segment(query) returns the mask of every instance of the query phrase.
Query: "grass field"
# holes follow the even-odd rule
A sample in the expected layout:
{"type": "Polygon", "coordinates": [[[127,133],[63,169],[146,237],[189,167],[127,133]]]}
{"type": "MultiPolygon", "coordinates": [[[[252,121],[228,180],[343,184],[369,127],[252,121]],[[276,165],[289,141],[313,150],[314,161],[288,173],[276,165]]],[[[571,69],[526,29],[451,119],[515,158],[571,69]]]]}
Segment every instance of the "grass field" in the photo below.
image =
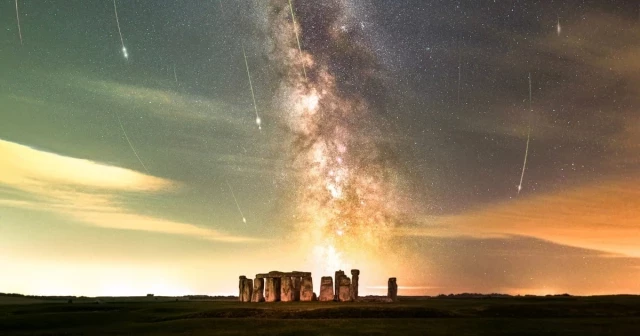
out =
{"type": "Polygon", "coordinates": [[[127,335],[131,334],[176,335],[236,335],[241,334],[264,335],[280,334],[289,335],[342,335],[365,334],[394,335],[630,335],[640,335],[640,297],[628,296],[605,296],[601,297],[522,297],[500,298],[434,298],[415,300],[406,300],[396,303],[336,303],[304,302],[261,304],[218,301],[174,301],[142,299],[139,303],[131,299],[117,303],[117,298],[101,303],[79,302],[71,303],[58,303],[4,304],[0,299],[0,335],[127,335]]]}

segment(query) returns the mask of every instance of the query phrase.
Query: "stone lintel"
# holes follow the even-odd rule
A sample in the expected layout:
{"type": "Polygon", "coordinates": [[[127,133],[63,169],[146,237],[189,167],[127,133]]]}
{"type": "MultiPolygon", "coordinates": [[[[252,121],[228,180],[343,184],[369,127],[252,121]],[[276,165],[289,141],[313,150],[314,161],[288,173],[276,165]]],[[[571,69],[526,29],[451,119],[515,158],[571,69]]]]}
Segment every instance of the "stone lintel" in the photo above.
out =
{"type": "Polygon", "coordinates": [[[285,272],[273,271],[268,273],[256,274],[256,278],[273,278],[294,277],[302,277],[311,276],[311,272],[301,272],[297,271],[291,272],[285,272]]]}

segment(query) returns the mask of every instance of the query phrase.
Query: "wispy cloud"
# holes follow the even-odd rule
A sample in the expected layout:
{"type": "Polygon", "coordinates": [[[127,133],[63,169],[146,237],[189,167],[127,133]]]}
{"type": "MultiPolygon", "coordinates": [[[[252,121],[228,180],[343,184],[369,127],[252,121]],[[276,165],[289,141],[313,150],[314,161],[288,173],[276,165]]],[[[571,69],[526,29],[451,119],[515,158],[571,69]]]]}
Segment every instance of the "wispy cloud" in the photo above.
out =
{"type": "Polygon", "coordinates": [[[125,207],[119,199],[123,193],[136,193],[150,196],[176,189],[180,186],[172,181],[144,174],[131,170],[90,161],[46,152],[12,142],[0,140],[0,156],[4,162],[0,165],[0,185],[20,192],[26,197],[16,198],[16,192],[3,192],[0,197],[0,206],[20,208],[53,212],[66,218],[89,225],[112,229],[145,231],[188,236],[209,240],[229,242],[246,242],[259,240],[254,238],[228,235],[214,230],[187,223],[176,222],[133,212],[125,207]]]}
{"type": "Polygon", "coordinates": [[[528,236],[553,242],[559,244],[595,250],[634,257],[640,257],[640,199],[640,176],[603,180],[566,190],[520,198],[514,201],[502,202],[462,214],[452,216],[432,217],[425,219],[425,225],[419,228],[400,228],[396,233],[402,236],[462,236],[481,237],[528,236]]]}

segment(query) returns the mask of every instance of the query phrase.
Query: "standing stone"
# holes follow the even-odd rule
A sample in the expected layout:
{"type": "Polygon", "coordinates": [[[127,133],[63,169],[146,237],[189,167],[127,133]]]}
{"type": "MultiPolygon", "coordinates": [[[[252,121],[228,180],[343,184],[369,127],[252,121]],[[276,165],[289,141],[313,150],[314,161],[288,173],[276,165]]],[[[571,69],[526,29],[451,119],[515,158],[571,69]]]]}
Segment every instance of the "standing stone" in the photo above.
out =
{"type": "Polygon", "coordinates": [[[335,294],[334,300],[337,301],[339,300],[339,286],[341,277],[344,276],[344,271],[340,270],[339,270],[335,272],[334,283],[335,286],[334,291],[334,296],[335,294]]]}
{"type": "Polygon", "coordinates": [[[263,302],[265,301],[264,294],[264,279],[260,278],[256,278],[253,283],[253,291],[251,299],[251,302],[263,302]]]}
{"type": "Polygon", "coordinates": [[[301,278],[296,276],[294,277],[292,277],[292,281],[294,294],[294,301],[300,301],[301,295],[301,278]]]}
{"type": "Polygon", "coordinates": [[[397,288],[398,290],[396,279],[394,276],[393,278],[389,278],[388,283],[388,298],[390,298],[393,302],[397,301],[397,288]]]}
{"type": "Polygon", "coordinates": [[[339,292],[338,297],[339,301],[343,302],[352,301],[351,292],[351,280],[346,275],[342,275],[340,279],[339,288],[339,292]]]}
{"type": "Polygon", "coordinates": [[[302,278],[301,282],[299,296],[300,294],[300,301],[313,301],[313,297],[316,293],[313,293],[313,286],[312,277],[310,276],[306,276],[302,278]]]}
{"type": "Polygon", "coordinates": [[[281,278],[281,292],[280,301],[285,302],[289,302],[294,301],[295,297],[293,284],[292,277],[286,276],[281,278]]]}
{"type": "Polygon", "coordinates": [[[244,280],[246,280],[246,276],[240,276],[239,279],[239,301],[242,302],[244,301],[242,299],[243,293],[244,280]]]}
{"type": "Polygon", "coordinates": [[[251,279],[245,279],[242,288],[243,288],[242,295],[242,302],[251,302],[252,295],[253,289],[253,280],[251,279]]]}
{"type": "Polygon", "coordinates": [[[266,278],[265,287],[265,301],[268,302],[275,302],[280,301],[280,278],[276,278],[270,277],[271,278],[266,278]]]}
{"type": "Polygon", "coordinates": [[[359,275],[360,271],[356,269],[352,269],[351,272],[352,276],[351,281],[351,300],[354,301],[358,300],[358,291],[359,275]]]}
{"type": "Polygon", "coordinates": [[[321,278],[321,283],[319,301],[333,301],[334,299],[334,291],[333,280],[330,276],[326,276],[321,278]]]}

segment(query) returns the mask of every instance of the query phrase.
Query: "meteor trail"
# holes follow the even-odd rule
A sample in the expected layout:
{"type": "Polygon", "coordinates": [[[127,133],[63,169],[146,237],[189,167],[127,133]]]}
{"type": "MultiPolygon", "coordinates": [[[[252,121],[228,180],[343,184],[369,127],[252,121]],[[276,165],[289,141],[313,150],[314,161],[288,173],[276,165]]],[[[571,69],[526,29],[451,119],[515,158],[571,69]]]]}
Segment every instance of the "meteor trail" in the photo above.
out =
{"type": "Polygon", "coordinates": [[[176,71],[176,66],[174,62],[173,68],[174,78],[177,85],[178,83],[176,71]]]}
{"type": "Polygon", "coordinates": [[[460,96],[461,78],[461,54],[459,54],[458,74],[458,78],[457,93],[457,100],[458,106],[460,103],[460,96]]]}
{"type": "Polygon", "coordinates": [[[240,213],[242,217],[243,223],[247,224],[246,218],[245,218],[237,200],[232,188],[231,187],[227,180],[225,180],[226,183],[229,189],[230,190],[236,205],[238,210],[240,213]]]}
{"type": "Polygon", "coordinates": [[[114,8],[115,15],[118,29],[119,35],[121,40],[122,48],[123,55],[125,59],[128,59],[128,53],[126,47],[125,47],[123,39],[119,22],[118,13],[117,11],[116,0],[113,0],[114,8]]]}
{"type": "Polygon", "coordinates": [[[559,36],[561,33],[561,27],[559,19],[559,18],[558,16],[557,25],[557,35],[559,36]]]}
{"type": "Polygon", "coordinates": [[[22,45],[23,45],[23,41],[21,31],[20,21],[19,17],[18,0],[15,0],[16,15],[17,21],[18,31],[21,44],[22,45]]]}
{"type": "MultiPolygon", "coordinates": [[[[531,126],[530,122],[529,122],[527,138],[526,147],[523,166],[521,174],[520,182],[518,186],[518,196],[522,188],[522,185],[527,162],[529,145],[530,142],[531,126]]],[[[531,104],[532,98],[531,79],[531,75],[529,72],[529,112],[531,115],[532,111],[531,104]]]]}
{"type": "Polygon", "coordinates": [[[289,5],[292,19],[293,23],[294,32],[296,37],[298,47],[300,56],[302,61],[303,72],[304,74],[305,80],[307,79],[306,68],[305,64],[304,63],[303,54],[301,49],[301,45],[297,29],[296,28],[296,21],[292,4],[291,0],[289,0],[289,5]]]}
{"type": "Polygon", "coordinates": [[[255,96],[250,72],[246,54],[243,44],[242,46],[243,54],[246,67],[247,71],[250,88],[253,101],[254,108],[256,116],[256,123],[259,129],[260,131],[261,129],[261,119],[258,113],[258,111],[255,96]]]}
{"type": "Polygon", "coordinates": [[[124,128],[120,118],[119,119],[119,115],[115,109],[114,112],[117,119],[121,129],[131,149],[146,172],[149,174],[149,172],[147,168],[144,164],[131,142],[124,128]]]}

